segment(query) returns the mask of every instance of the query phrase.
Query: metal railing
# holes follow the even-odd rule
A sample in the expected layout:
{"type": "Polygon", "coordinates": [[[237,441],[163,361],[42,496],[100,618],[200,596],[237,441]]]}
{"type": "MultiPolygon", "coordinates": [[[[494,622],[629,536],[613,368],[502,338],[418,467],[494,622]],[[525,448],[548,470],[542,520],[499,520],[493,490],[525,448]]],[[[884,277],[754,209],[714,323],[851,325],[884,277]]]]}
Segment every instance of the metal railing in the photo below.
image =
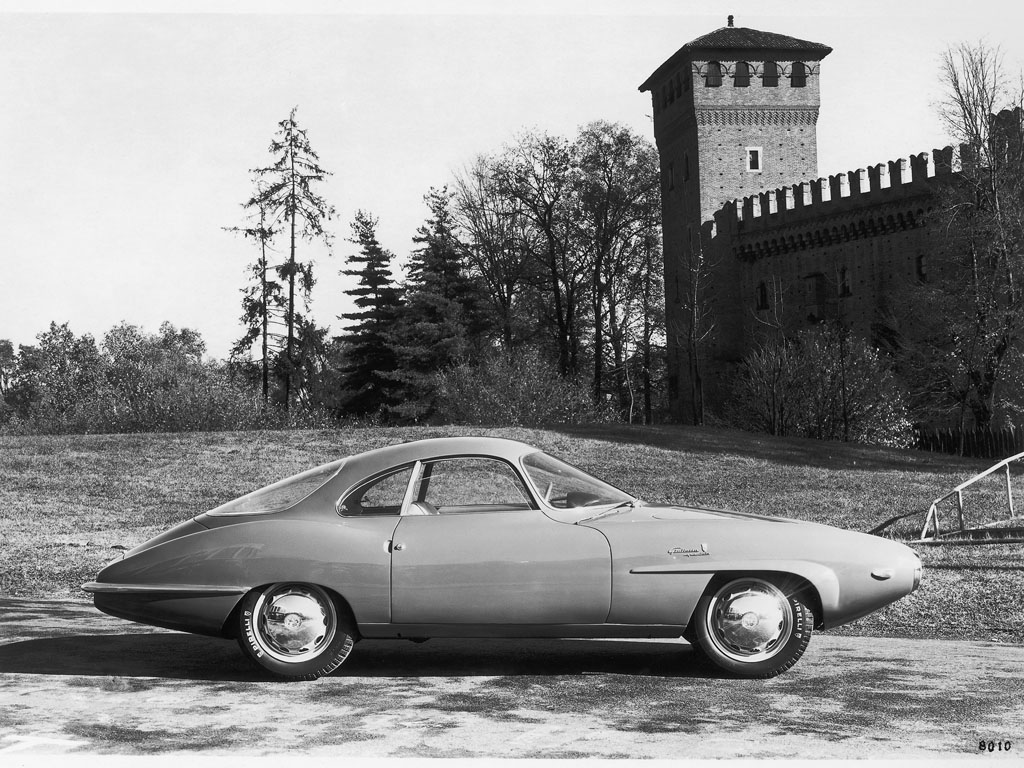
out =
{"type": "Polygon", "coordinates": [[[943,496],[935,500],[930,506],[920,537],[921,541],[937,538],[941,535],[939,513],[939,506],[951,498],[955,499],[955,509],[959,530],[962,534],[967,530],[964,513],[964,490],[978,481],[995,473],[1001,469],[1005,470],[1005,484],[1007,503],[1010,519],[1017,519],[1013,501],[1010,464],[1024,458],[1024,451],[1005,459],[961,484],[943,496]],[[929,529],[934,530],[933,534],[929,537],[929,529]]]}

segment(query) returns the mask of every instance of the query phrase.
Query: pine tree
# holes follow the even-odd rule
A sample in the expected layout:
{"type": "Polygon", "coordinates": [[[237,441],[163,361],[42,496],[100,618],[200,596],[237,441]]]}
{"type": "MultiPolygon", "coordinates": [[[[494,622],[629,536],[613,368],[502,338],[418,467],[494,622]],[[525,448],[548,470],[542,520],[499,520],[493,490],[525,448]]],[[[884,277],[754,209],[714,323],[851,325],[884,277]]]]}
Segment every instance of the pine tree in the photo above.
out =
{"type": "Polygon", "coordinates": [[[393,378],[397,360],[388,340],[388,330],[396,319],[400,305],[400,294],[392,278],[390,267],[393,255],[381,246],[376,237],[377,219],[360,209],[352,222],[352,236],[349,241],[359,246],[359,254],[348,257],[350,262],[361,266],[340,271],[343,275],[359,278],[358,286],[345,292],[353,298],[358,311],[341,315],[341,319],[355,321],[339,339],[345,346],[345,363],[340,371],[340,409],[343,414],[354,415],[387,414],[396,403],[393,378]]]}
{"type": "Polygon", "coordinates": [[[468,277],[463,257],[464,250],[455,233],[450,206],[451,196],[447,190],[432,188],[424,198],[431,215],[412,240],[418,245],[410,261],[403,310],[388,337],[399,362],[394,376],[403,400],[396,410],[403,417],[414,420],[428,418],[433,414],[437,372],[460,362],[476,362],[492,328],[491,319],[485,311],[486,299],[482,288],[468,277]]]}
{"type": "MultiPolygon", "coordinates": [[[[283,285],[273,278],[273,272],[268,260],[268,250],[274,237],[279,232],[268,225],[266,204],[261,202],[246,204],[253,205],[259,210],[249,227],[228,227],[228,231],[239,232],[259,245],[260,251],[259,258],[249,267],[252,282],[243,291],[241,322],[245,328],[244,334],[234,345],[231,352],[233,360],[241,358],[248,361],[251,348],[256,341],[260,340],[260,353],[259,364],[262,396],[265,404],[270,400],[270,374],[273,363],[272,358],[278,357],[282,351],[281,336],[271,330],[271,325],[284,324],[282,318],[287,310],[287,302],[283,292],[283,285]]],[[[258,200],[264,190],[257,180],[257,196],[253,200],[258,200]]]]}
{"type": "Polygon", "coordinates": [[[296,331],[303,321],[296,308],[296,286],[301,292],[304,304],[308,304],[310,292],[314,282],[312,260],[302,261],[297,260],[297,239],[321,239],[329,248],[332,238],[323,226],[334,214],[334,209],[313,189],[313,185],[323,181],[330,173],[319,166],[319,157],[310,144],[306,132],[297,123],[295,106],[287,119],[282,121],[269,149],[275,159],[271,165],[253,171],[264,182],[246,206],[265,210],[272,229],[279,224],[287,228],[289,245],[288,260],[276,267],[279,277],[288,285],[284,319],[286,328],[284,361],[284,403],[287,410],[295,386],[293,380],[299,370],[296,357],[296,331]]]}

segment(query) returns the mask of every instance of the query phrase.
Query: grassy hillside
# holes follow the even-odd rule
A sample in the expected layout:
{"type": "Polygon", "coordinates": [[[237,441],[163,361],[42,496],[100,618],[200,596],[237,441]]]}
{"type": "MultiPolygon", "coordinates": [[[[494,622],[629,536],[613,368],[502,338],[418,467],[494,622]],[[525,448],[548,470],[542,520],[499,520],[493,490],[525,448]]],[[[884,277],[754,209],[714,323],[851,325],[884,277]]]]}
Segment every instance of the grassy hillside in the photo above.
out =
{"type": "MultiPolygon", "coordinates": [[[[554,429],[378,428],[331,431],[107,435],[0,438],[0,594],[84,598],[78,587],[117,554],[113,546],[132,547],[173,524],[272,481],[335,458],[407,439],[483,432],[522,440],[554,453],[647,500],[695,504],[805,519],[863,531],[901,512],[926,509],[932,500],[987,465],[981,462],[910,451],[897,451],[796,439],[781,439],[710,428],[605,426],[554,429]]],[[[889,608],[837,632],[903,636],[962,637],[1018,642],[1024,614],[1017,597],[1024,589],[1023,546],[1009,546],[920,548],[926,567],[923,589],[889,608]]]]}

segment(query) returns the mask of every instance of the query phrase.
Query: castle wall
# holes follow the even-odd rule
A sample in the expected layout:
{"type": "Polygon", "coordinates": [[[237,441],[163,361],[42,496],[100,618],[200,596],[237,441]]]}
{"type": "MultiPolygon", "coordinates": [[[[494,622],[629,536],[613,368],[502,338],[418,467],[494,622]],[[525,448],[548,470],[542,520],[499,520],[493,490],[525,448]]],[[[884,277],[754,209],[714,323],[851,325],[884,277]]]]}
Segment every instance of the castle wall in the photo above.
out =
{"type": "Polygon", "coordinates": [[[939,186],[955,182],[960,157],[968,155],[948,148],[757,194],[724,205],[715,215],[708,243],[716,263],[717,313],[721,319],[718,339],[713,347],[709,376],[721,379],[746,354],[759,334],[774,326],[793,331],[823,320],[837,320],[857,334],[878,342],[900,322],[900,298],[911,284],[929,279],[932,255],[946,244],[942,231],[930,223],[928,214],[939,186]]]}

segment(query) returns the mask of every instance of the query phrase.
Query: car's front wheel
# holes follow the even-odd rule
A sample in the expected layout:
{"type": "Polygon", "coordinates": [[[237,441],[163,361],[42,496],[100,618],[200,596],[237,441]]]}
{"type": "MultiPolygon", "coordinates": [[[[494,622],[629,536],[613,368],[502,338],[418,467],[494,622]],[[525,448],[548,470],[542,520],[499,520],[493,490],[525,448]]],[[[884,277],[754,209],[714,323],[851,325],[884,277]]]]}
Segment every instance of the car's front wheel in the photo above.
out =
{"type": "Polygon", "coordinates": [[[801,657],[809,643],[813,625],[813,615],[794,586],[757,577],[736,578],[707,592],[698,603],[693,619],[693,634],[701,651],[716,666],[738,676],[750,678],[770,678],[787,670],[801,657]]]}
{"type": "Polygon", "coordinates": [[[277,675],[289,678],[311,680],[328,674],[342,664],[353,646],[355,632],[334,599],[322,587],[300,583],[280,583],[252,591],[243,598],[239,615],[240,627],[238,641],[244,653],[265,669],[277,675]]]}

